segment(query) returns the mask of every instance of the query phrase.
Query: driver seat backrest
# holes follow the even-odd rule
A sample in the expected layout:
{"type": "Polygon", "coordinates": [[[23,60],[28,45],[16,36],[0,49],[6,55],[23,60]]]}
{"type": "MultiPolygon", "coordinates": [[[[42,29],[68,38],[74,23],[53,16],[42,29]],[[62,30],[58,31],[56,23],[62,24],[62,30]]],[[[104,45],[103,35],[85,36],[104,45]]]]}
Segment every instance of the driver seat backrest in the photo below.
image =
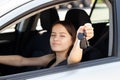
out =
{"type": "Polygon", "coordinates": [[[56,8],[51,8],[49,9],[44,11],[40,13],[40,21],[41,27],[44,29],[40,31],[39,31],[36,36],[34,40],[35,40],[34,43],[35,41],[34,47],[35,45],[33,56],[40,56],[45,55],[51,53],[50,42],[49,43],[50,33],[50,28],[53,24],[54,23],[59,20],[59,18],[56,8]],[[42,32],[44,33],[41,33],[42,32]]]}
{"type": "MultiPolygon", "coordinates": [[[[107,32],[105,32],[93,46],[88,47],[88,49],[85,49],[84,51],[85,55],[84,53],[83,56],[82,61],[86,61],[96,59],[103,58],[108,56],[108,41],[109,37],[108,26],[107,28],[107,32]]],[[[86,23],[91,23],[90,19],[86,12],[84,10],[78,9],[72,9],[68,11],[66,15],[65,20],[68,21],[72,22],[76,29],[76,31],[79,27],[80,26],[85,24],[86,23]]]]}
{"type": "Polygon", "coordinates": [[[41,25],[44,31],[45,30],[47,31],[43,33],[40,37],[41,37],[39,41],[41,46],[40,45],[40,49],[43,53],[43,55],[50,53],[51,53],[50,42],[49,43],[50,35],[50,30],[52,25],[57,21],[59,21],[59,16],[56,8],[51,8],[51,9],[44,11],[41,13],[40,12],[40,17],[41,25]]]}
{"type": "Polygon", "coordinates": [[[59,21],[59,16],[57,11],[56,8],[51,8],[47,10],[46,10],[41,13],[40,14],[41,25],[44,31],[45,30],[50,31],[51,26],[57,21],[59,21]]]}
{"type": "MultiPolygon", "coordinates": [[[[85,24],[86,23],[91,23],[90,17],[89,16],[84,10],[78,9],[70,9],[66,14],[65,19],[66,21],[70,21],[74,26],[76,30],[81,26],[85,24]]],[[[100,51],[95,48],[91,46],[86,49],[84,49],[84,53],[83,56],[82,61],[86,61],[96,59],[101,58],[101,53],[99,53],[99,52],[100,51]],[[97,56],[96,51],[98,51],[98,54],[97,56]]]]}
{"type": "Polygon", "coordinates": [[[66,14],[65,19],[66,21],[70,21],[75,27],[76,31],[79,27],[80,26],[81,26],[85,24],[86,23],[91,23],[91,21],[88,14],[83,10],[81,9],[70,9],[66,14]]]}

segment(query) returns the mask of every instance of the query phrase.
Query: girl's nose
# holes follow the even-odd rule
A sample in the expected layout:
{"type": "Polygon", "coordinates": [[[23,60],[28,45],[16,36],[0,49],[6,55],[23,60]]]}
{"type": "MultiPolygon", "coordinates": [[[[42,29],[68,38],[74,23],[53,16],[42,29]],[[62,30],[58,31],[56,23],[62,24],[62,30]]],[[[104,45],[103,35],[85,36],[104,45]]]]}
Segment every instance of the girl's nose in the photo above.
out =
{"type": "Polygon", "coordinates": [[[59,40],[59,36],[55,36],[54,39],[55,40],[59,40]]]}

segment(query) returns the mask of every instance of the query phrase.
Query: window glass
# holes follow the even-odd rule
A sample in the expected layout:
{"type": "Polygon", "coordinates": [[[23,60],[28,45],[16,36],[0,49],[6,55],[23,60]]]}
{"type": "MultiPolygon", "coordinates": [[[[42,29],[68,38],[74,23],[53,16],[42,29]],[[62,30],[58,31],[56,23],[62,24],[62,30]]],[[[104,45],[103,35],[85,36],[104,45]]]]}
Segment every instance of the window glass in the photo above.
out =
{"type": "Polygon", "coordinates": [[[109,20],[109,10],[106,4],[104,4],[106,3],[100,0],[98,0],[97,5],[96,3],[95,8],[92,13],[91,18],[92,23],[103,22],[108,22],[109,20]]]}
{"type": "Polygon", "coordinates": [[[37,22],[37,25],[36,30],[42,30],[40,19],[40,17],[37,22]]]}
{"type": "Polygon", "coordinates": [[[15,32],[15,26],[17,25],[12,25],[14,26],[10,26],[5,28],[1,30],[0,29],[0,33],[6,33],[15,32]]]}

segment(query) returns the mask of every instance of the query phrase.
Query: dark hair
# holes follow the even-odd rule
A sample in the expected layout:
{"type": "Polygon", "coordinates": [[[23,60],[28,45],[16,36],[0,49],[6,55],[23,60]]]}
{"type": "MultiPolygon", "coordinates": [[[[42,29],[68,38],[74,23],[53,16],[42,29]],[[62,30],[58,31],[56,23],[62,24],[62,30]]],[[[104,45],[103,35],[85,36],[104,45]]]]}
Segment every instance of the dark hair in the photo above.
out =
{"type": "MultiPolygon", "coordinates": [[[[52,31],[52,29],[54,25],[59,24],[63,25],[70,35],[71,35],[73,43],[74,44],[76,37],[76,30],[72,23],[68,21],[58,21],[56,22],[55,22],[51,28],[51,33],[52,31]]],[[[68,54],[68,56],[70,52],[72,47],[74,46],[72,45],[69,49],[68,54]]]]}

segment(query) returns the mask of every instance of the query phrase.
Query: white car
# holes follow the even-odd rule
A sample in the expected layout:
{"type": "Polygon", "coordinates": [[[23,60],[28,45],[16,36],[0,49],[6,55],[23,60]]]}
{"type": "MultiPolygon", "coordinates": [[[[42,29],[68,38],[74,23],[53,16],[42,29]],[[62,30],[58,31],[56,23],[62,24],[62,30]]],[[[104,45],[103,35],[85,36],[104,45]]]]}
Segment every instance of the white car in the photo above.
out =
{"type": "MultiPolygon", "coordinates": [[[[120,31],[120,4],[120,0],[103,0],[106,2],[104,3],[99,3],[95,1],[92,7],[88,9],[80,8],[82,9],[72,9],[60,10],[56,8],[56,6],[74,1],[78,1],[76,0],[4,0],[0,2],[0,55],[20,55],[26,57],[32,57],[41,56],[50,51],[49,46],[49,36],[44,35],[42,35],[48,31],[49,31],[50,27],[56,20],[60,19],[64,20],[64,18],[66,18],[68,10],[73,10],[71,13],[77,12],[76,13],[71,16],[82,15],[83,19],[82,17],[81,19],[76,17],[71,18],[76,25],[79,21],[85,21],[87,20],[91,22],[94,28],[94,36],[89,42],[92,47],[94,47],[100,51],[100,56],[97,54],[90,55],[89,53],[84,55],[83,57],[83,61],[77,64],[71,65],[64,65],[51,68],[42,69],[39,67],[34,66],[34,67],[29,66],[27,67],[16,67],[0,64],[0,80],[120,80],[119,76],[120,70],[120,35],[119,37],[120,31]],[[88,15],[87,17],[78,12],[80,10],[85,11],[88,15]]],[[[46,35],[50,35],[49,33],[46,35]]],[[[76,28],[78,27],[77,25],[76,28]]]]}

